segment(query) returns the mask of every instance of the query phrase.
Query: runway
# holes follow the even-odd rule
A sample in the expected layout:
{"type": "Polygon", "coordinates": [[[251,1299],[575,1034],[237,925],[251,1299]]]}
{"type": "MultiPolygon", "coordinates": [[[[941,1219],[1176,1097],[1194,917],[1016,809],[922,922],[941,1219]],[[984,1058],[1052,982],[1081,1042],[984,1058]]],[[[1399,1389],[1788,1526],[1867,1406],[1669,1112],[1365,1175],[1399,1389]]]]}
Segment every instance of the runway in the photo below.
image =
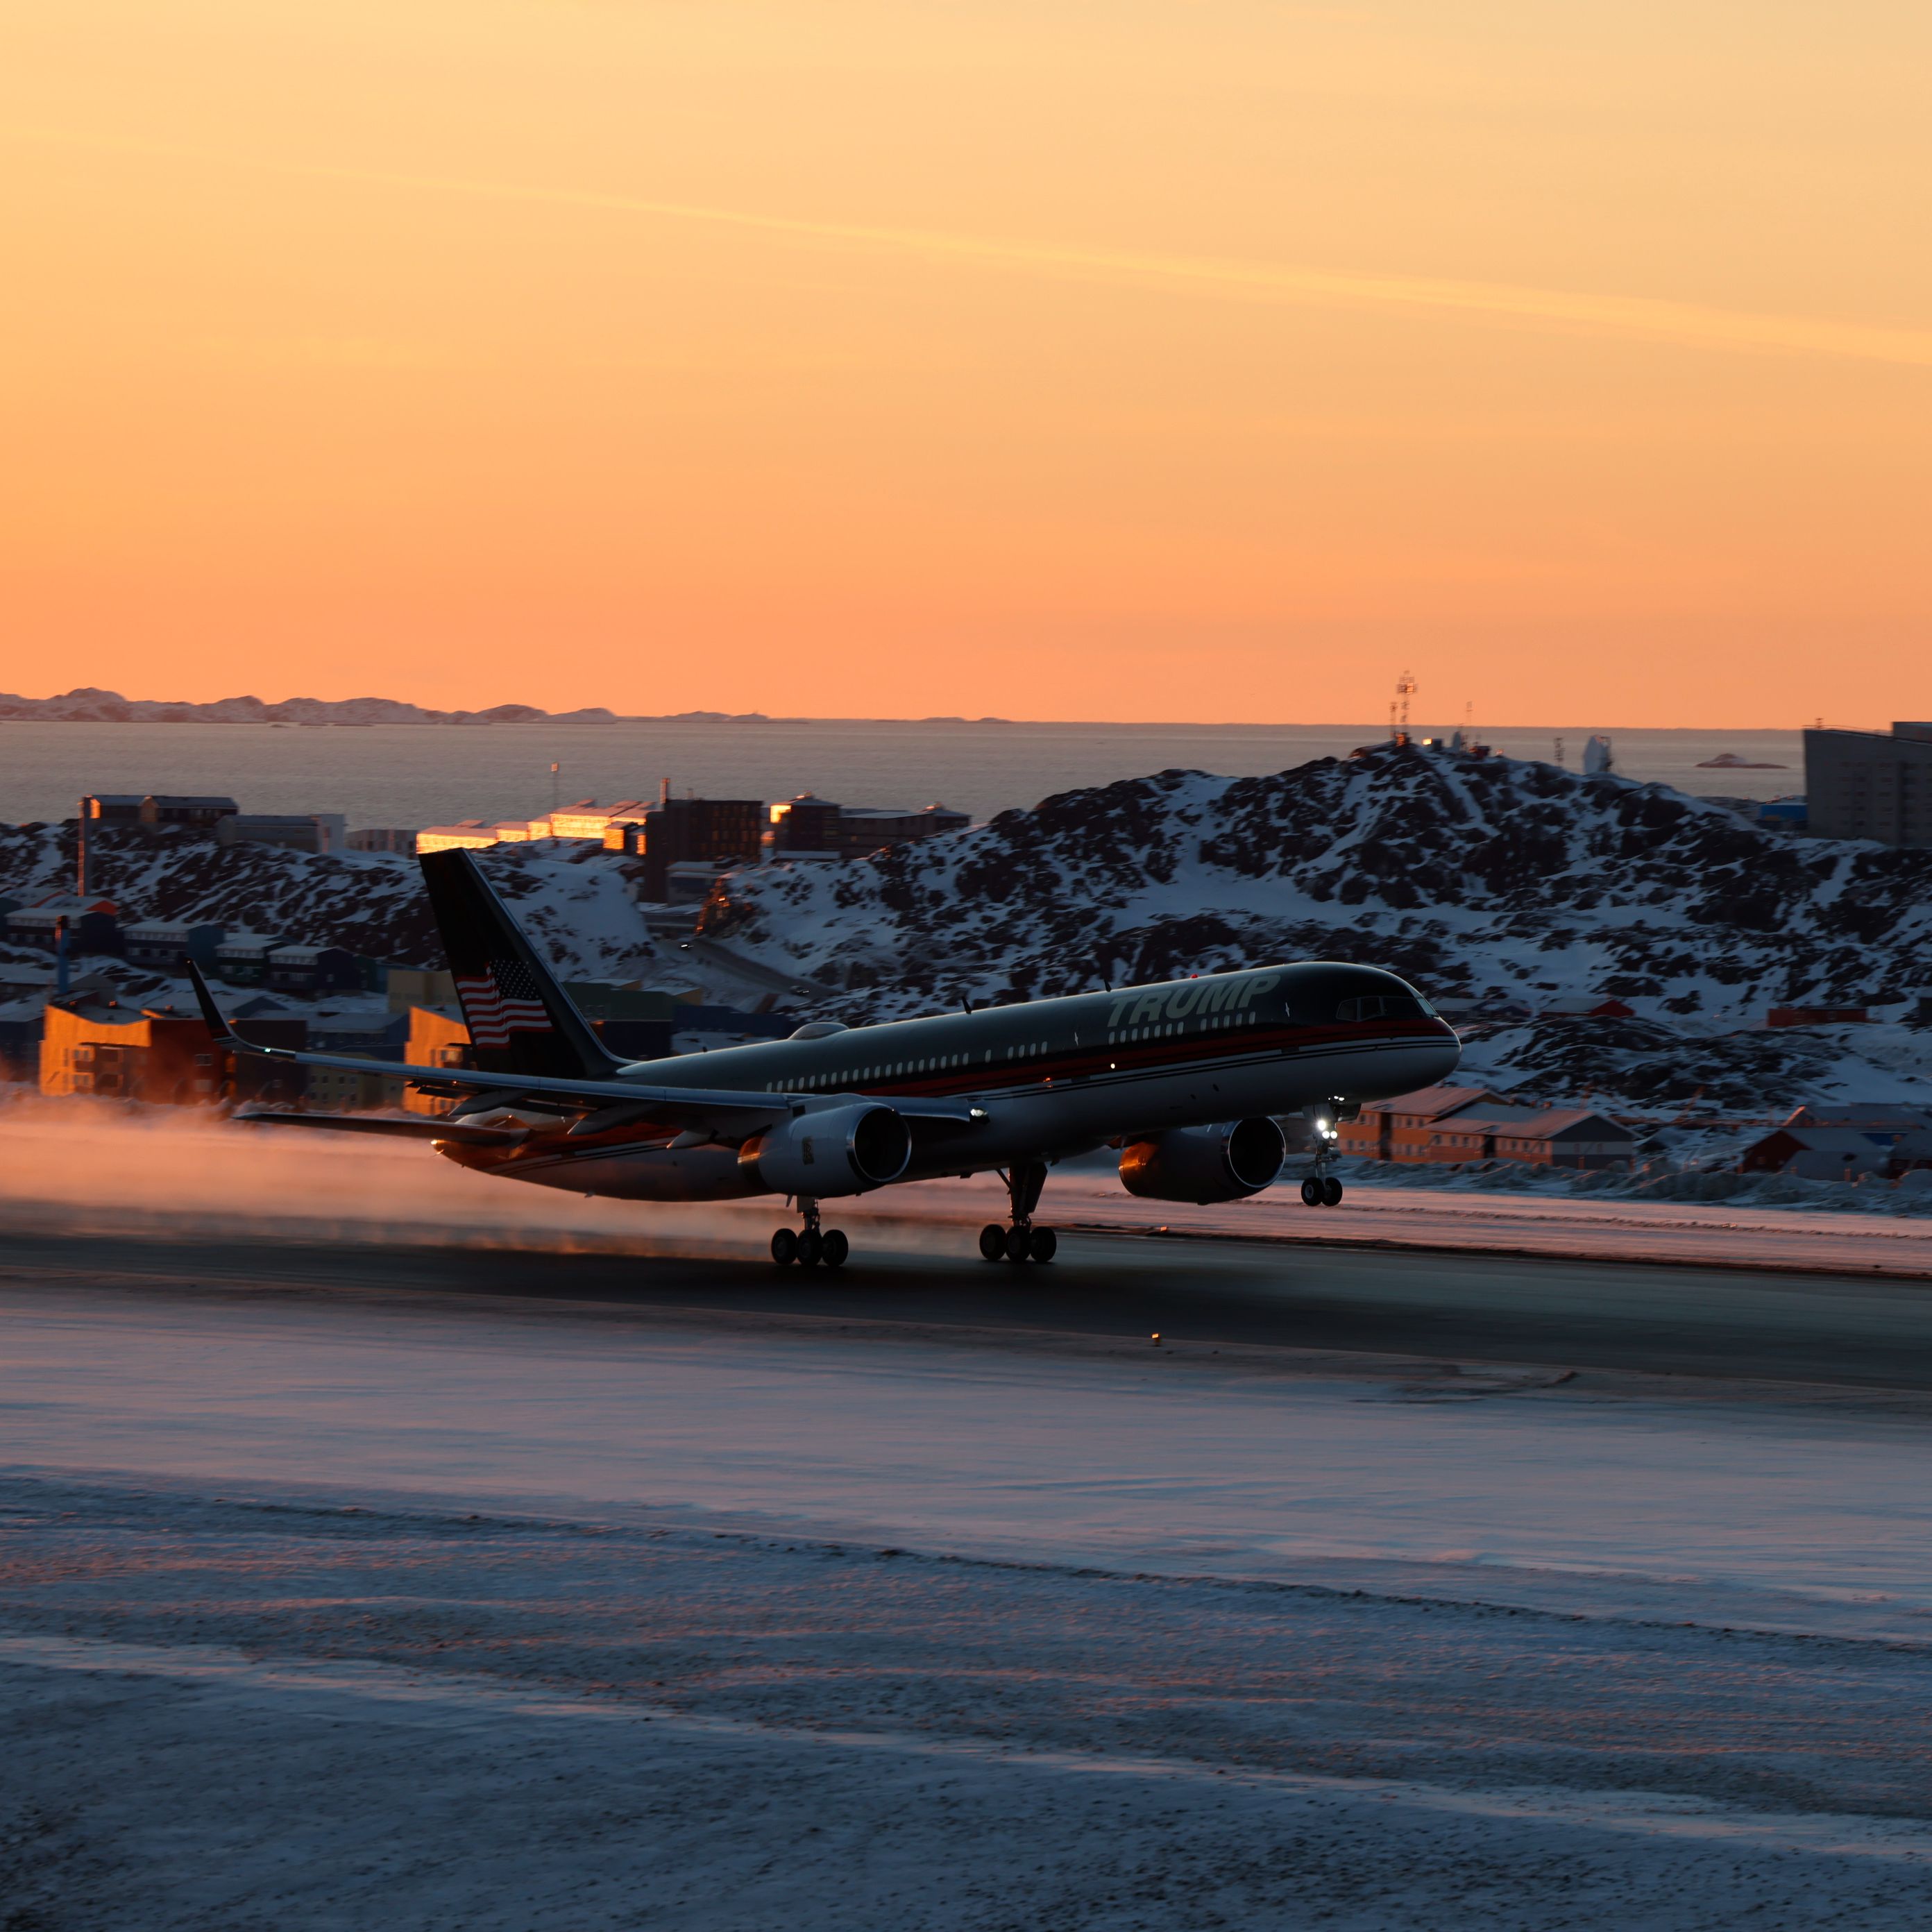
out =
{"type": "Polygon", "coordinates": [[[1130,1235],[1070,1234],[1052,1266],[1016,1268],[978,1260],[965,1228],[900,1227],[880,1217],[866,1226],[854,1263],[840,1274],[783,1270],[713,1242],[639,1244],[640,1252],[565,1252],[359,1240],[350,1246],[232,1232],[156,1228],[94,1232],[14,1228],[0,1260],[0,1282],[20,1287],[100,1283],[166,1294],[356,1298],[478,1296],[679,1312],[688,1319],[784,1315],[950,1330],[1029,1332],[1316,1350],[1913,1391],[1932,1390],[1932,1284],[1544,1258],[1353,1251],[1130,1235]]]}
{"type": "Polygon", "coordinates": [[[1304,1921],[1311,1894],[1342,1898],[1334,1924],[1700,1932],[1732,1923],[1920,1924],[1932,1856],[1932,1595],[1923,1556],[1932,1457],[1932,1289],[1789,1275],[1076,1234],[1050,1268],[981,1263],[968,1228],[872,1219],[849,1271],[812,1276],[752,1258],[758,1222],[718,1216],[675,1241],[488,1230],[266,1228],[184,1213],[59,1227],[16,1204],[0,1251],[0,1871],[22,1910],[165,1932],[257,1910],[304,1932],[374,1916],[402,1932],[518,1932],[556,1910],[589,1932],[634,1926],[640,1892],[678,1932],[741,1932],[747,1924],[1262,1928],[1304,1921]]]}

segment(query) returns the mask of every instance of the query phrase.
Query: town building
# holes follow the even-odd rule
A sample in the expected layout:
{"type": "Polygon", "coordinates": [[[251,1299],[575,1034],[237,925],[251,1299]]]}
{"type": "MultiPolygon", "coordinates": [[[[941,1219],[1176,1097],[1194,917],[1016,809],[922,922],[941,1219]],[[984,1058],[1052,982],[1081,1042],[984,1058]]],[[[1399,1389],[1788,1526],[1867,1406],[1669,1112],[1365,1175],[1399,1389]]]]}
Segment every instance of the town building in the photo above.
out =
{"type": "MultiPolygon", "coordinates": [[[[309,1045],[315,1052],[394,1063],[406,1058],[410,1022],[407,1013],[374,1011],[360,1006],[347,1010],[321,1010],[308,1016],[309,1045]]],[[[370,1071],[312,1066],[308,1070],[307,1104],[316,1111],[363,1112],[400,1107],[404,1096],[405,1083],[400,1078],[370,1071]]]]}
{"type": "Polygon", "coordinates": [[[274,945],[266,953],[262,982],[272,991],[310,998],[322,993],[366,990],[377,968],[340,946],[292,944],[274,945]]]}
{"type": "Polygon", "coordinates": [[[39,1071],[40,1044],[43,1036],[44,1000],[42,997],[0,997],[0,1081],[14,1082],[38,1082],[39,1071]]]}
{"type": "Polygon", "coordinates": [[[1861,1006],[1786,1006],[1771,1008],[1766,1014],[1766,1025],[1772,1029],[1842,1024],[1869,1024],[1870,1016],[1868,1008],[1861,1006]]]}
{"type": "MultiPolygon", "coordinates": [[[[1819,1103],[1799,1107],[1780,1126],[1744,1148],[1737,1164],[1742,1172],[1786,1172],[1808,1178],[1846,1179],[1894,1168],[1896,1150],[1916,1138],[1932,1132],[1932,1110],[1896,1103],[1819,1103]]],[[[1905,1165],[1920,1164],[1909,1157],[1905,1165]]]]}
{"type": "Polygon", "coordinates": [[[4,938],[10,944],[38,947],[51,952],[58,950],[64,925],[67,949],[70,954],[119,954],[123,944],[116,908],[110,900],[62,894],[33,907],[16,907],[4,915],[4,938]]]}
{"type": "Polygon", "coordinates": [[[1550,1110],[1488,1099],[1452,1109],[1422,1126],[1408,1138],[1406,1151],[1392,1157],[1426,1162],[1458,1163],[1498,1158],[1498,1136],[1514,1134],[1543,1118],[1550,1110]]]}
{"type": "Polygon", "coordinates": [[[227,984],[238,986],[262,986],[267,983],[268,956],[283,943],[279,938],[237,929],[230,932],[215,949],[215,969],[218,976],[227,984]]]}
{"type": "Polygon", "coordinates": [[[965,829],[970,823],[969,815],[935,803],[916,811],[901,808],[846,806],[808,793],[770,807],[767,842],[772,857],[794,861],[814,860],[845,860],[864,856],[886,846],[965,829]]]}
{"type": "Polygon", "coordinates": [[[1481,1088],[1446,1085],[1363,1106],[1357,1119],[1338,1124],[1338,1150],[1373,1159],[1423,1164],[1499,1160],[1534,1165],[1596,1168],[1629,1161],[1638,1150],[1635,1136],[1621,1124],[1592,1109],[1524,1106],[1481,1088]]]}
{"type": "Polygon", "coordinates": [[[1365,1104],[1355,1119],[1339,1122],[1337,1144],[1340,1153],[1382,1160],[1426,1160],[1437,1124],[1460,1109],[1480,1102],[1499,1106],[1508,1104],[1501,1096],[1478,1086],[1442,1085],[1424,1089],[1393,1100],[1365,1104]]]}
{"type": "Polygon", "coordinates": [[[340,814],[230,814],[218,820],[215,829],[218,842],[224,845],[250,843],[316,854],[340,853],[347,849],[348,832],[346,817],[340,814]]]}
{"type": "Polygon", "coordinates": [[[348,833],[347,850],[364,853],[387,853],[406,855],[415,853],[421,833],[418,830],[394,828],[361,828],[348,833]]]}
{"type": "MultiPolygon", "coordinates": [[[[460,1011],[443,1008],[414,1006],[409,1010],[404,1062],[415,1066],[468,1068],[474,1064],[468,1031],[460,1011]]],[[[404,1094],[403,1105],[406,1112],[434,1116],[448,1113],[456,1103],[456,1096],[427,1094],[412,1087],[404,1094]]]]}
{"type": "Polygon", "coordinates": [[[642,857],[646,863],[638,896],[647,902],[671,902],[670,870],[674,866],[697,868],[704,874],[702,886],[689,871],[680,875],[680,892],[701,898],[717,872],[756,862],[760,856],[766,812],[762,800],[664,798],[637,820],[611,824],[605,835],[605,847],[642,857]]]}
{"type": "Polygon", "coordinates": [[[80,815],[87,820],[108,825],[134,825],[141,823],[143,794],[87,794],[80,801],[80,815]]]}
{"type": "Polygon", "coordinates": [[[496,829],[477,819],[467,819],[446,825],[427,827],[416,835],[415,850],[418,854],[452,849],[482,849],[500,842],[496,829]]]}
{"type": "Polygon", "coordinates": [[[221,819],[238,814],[238,807],[233,798],[208,795],[156,795],[144,796],[140,806],[139,822],[149,826],[184,826],[206,830],[216,827],[221,819]]]}
{"type": "MultiPolygon", "coordinates": [[[[290,1102],[302,1097],[305,1086],[303,1068],[232,1053],[215,1043],[200,1018],[165,1009],[131,1007],[97,996],[46,1004],[39,1055],[40,1090],[50,1096],[84,1094],[160,1104],[208,1105],[232,1100],[290,1102]]],[[[239,1028],[253,1043],[301,1049],[306,1045],[307,1028],[300,1018],[256,1019],[239,1028]]]]}
{"type": "Polygon", "coordinates": [[[208,973],[215,970],[215,952],[226,934],[222,925],[176,921],[139,921],[121,928],[121,940],[129,963],[172,973],[184,971],[186,962],[191,958],[208,973]]]}
{"type": "Polygon", "coordinates": [[[1532,1118],[1499,1120],[1496,1124],[1484,1158],[1527,1164],[1597,1170],[1628,1164],[1638,1151],[1635,1135],[1609,1117],[1591,1109],[1553,1108],[1536,1109],[1532,1118]]]}
{"type": "Polygon", "coordinates": [[[584,800],[552,811],[547,822],[547,837],[604,842],[612,826],[640,823],[652,807],[644,801],[624,800],[609,807],[599,807],[594,800],[584,800]]]}
{"type": "Polygon", "coordinates": [[[1804,733],[1808,829],[1813,836],[1874,840],[1895,848],[1932,846],[1932,722],[1894,722],[1891,734],[1815,729],[1804,733]]]}
{"type": "Polygon", "coordinates": [[[1932,1126],[1904,1135],[1892,1145],[1887,1171],[1894,1178],[1900,1178],[1907,1173],[1932,1168],[1932,1126]]]}

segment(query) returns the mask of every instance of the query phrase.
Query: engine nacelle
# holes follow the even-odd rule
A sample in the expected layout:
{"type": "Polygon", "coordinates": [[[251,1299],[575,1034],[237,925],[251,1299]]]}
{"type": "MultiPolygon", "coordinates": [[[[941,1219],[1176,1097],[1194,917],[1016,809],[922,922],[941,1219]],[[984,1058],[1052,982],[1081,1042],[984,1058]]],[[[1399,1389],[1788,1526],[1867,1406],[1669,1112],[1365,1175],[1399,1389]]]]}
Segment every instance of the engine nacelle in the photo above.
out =
{"type": "Polygon", "coordinates": [[[801,1113],[745,1144],[740,1154],[740,1168],[761,1188],[784,1194],[818,1198],[858,1194],[896,1180],[908,1166],[911,1150],[910,1132],[904,1118],[890,1106],[862,1102],[801,1113]]]}
{"type": "Polygon", "coordinates": [[[1127,1192],[1144,1198],[1208,1204],[1249,1198],[1269,1186],[1280,1176],[1287,1150],[1282,1130],[1274,1119],[1262,1116],[1232,1124],[1174,1130],[1127,1144],[1119,1163],[1119,1177],[1127,1192]]]}

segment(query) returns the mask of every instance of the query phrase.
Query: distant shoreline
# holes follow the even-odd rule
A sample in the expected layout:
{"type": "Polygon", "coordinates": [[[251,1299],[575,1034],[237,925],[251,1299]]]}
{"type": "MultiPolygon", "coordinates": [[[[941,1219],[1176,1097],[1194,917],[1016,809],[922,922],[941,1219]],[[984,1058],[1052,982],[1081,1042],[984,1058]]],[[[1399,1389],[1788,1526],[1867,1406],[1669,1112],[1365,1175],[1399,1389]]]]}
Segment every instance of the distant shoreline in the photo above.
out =
{"type": "MultiPolygon", "coordinates": [[[[1027,732],[1192,732],[1358,736],[1366,744],[1388,736],[1387,722],[1211,721],[1012,718],[1001,716],[848,717],[694,712],[672,714],[618,714],[600,709],[553,714],[521,706],[497,708],[518,714],[506,717],[484,712],[436,712],[367,717],[241,716],[223,709],[225,700],[201,707],[130,701],[128,714],[118,716],[62,710],[32,711],[20,708],[26,701],[0,697],[0,724],[212,725],[285,729],[335,729],[408,727],[490,727],[724,726],[838,729],[867,728],[982,730],[989,727],[1027,732]]],[[[1797,736],[1802,726],[1718,724],[1661,726],[1538,722],[1474,728],[1467,735],[1481,742],[1494,736],[1556,734],[1582,742],[1587,734],[1699,736],[1797,736]]],[[[1447,736],[1453,728],[1418,727],[1416,735],[1447,736]]],[[[1714,770],[1769,769],[1746,764],[1718,766],[1714,770]]],[[[325,710],[327,700],[295,700],[325,710]]],[[[343,700],[345,710],[364,700],[343,700]]],[[[1876,725],[1845,728],[1883,730],[1876,725]]]]}

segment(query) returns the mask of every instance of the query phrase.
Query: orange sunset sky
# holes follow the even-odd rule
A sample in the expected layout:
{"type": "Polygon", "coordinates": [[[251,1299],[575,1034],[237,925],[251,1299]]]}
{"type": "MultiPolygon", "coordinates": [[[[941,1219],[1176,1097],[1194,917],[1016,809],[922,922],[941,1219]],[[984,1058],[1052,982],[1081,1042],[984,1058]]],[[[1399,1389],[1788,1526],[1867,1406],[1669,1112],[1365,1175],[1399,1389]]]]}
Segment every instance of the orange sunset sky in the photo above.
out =
{"type": "Polygon", "coordinates": [[[1766,726],[1932,716],[1932,8],[1913,2],[1203,0],[0,0],[0,687],[37,694],[92,682],[142,697],[382,694],[434,704],[1179,720],[1373,720],[1406,665],[1438,718],[1766,726]]]}

